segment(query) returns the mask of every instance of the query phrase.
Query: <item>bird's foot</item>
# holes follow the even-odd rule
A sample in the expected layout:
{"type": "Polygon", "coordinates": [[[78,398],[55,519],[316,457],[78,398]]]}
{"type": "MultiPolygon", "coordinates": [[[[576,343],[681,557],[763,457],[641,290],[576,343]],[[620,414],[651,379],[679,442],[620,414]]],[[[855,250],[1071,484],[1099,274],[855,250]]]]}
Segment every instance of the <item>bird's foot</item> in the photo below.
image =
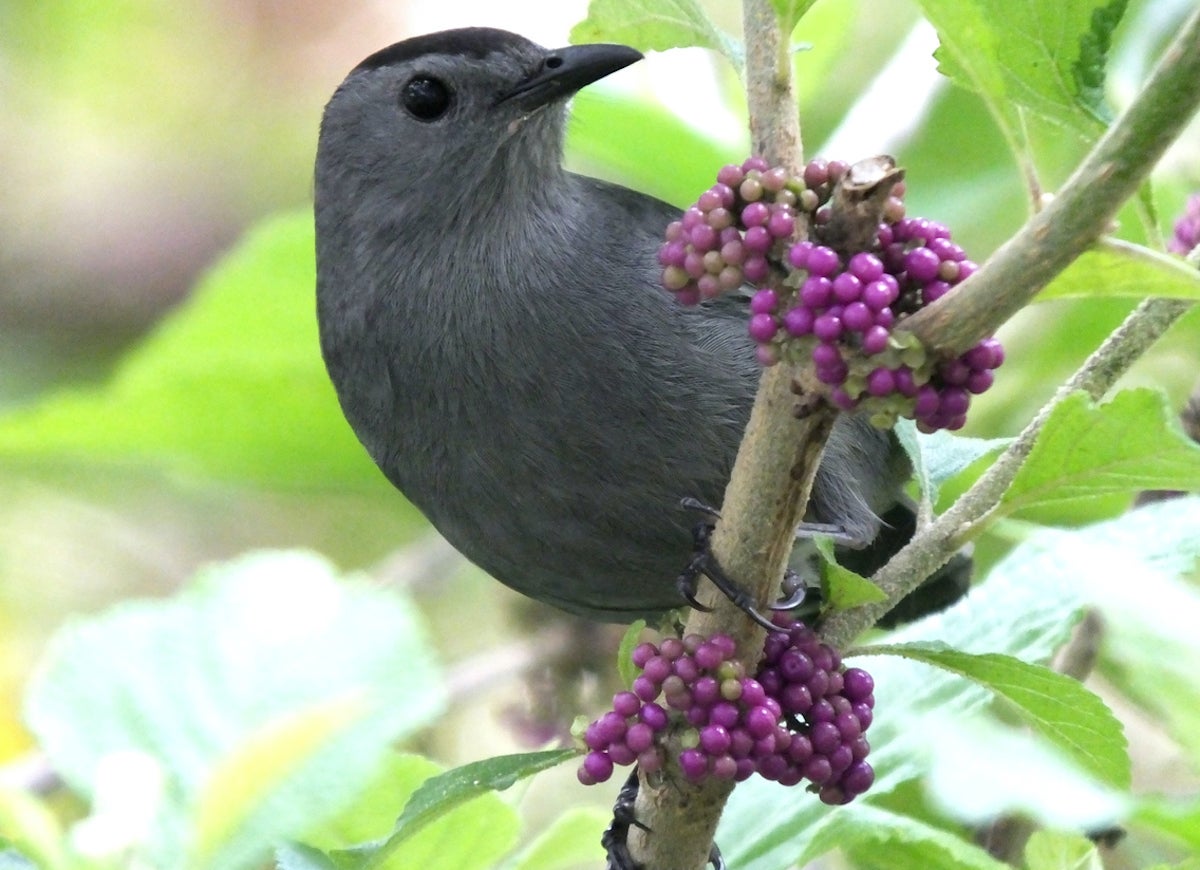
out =
{"type": "MultiPolygon", "coordinates": [[[[606,870],[646,870],[645,866],[633,859],[628,847],[628,835],[630,827],[637,827],[650,834],[650,828],[636,819],[634,808],[640,784],[636,765],[619,791],[613,809],[613,820],[601,836],[601,844],[605,848],[607,857],[606,870]]],[[[728,870],[717,844],[710,845],[709,862],[715,870],[728,870]]]]}
{"type": "MultiPolygon", "coordinates": [[[[693,555],[677,579],[676,583],[682,597],[695,609],[707,612],[712,609],[697,600],[696,595],[699,578],[705,575],[726,598],[755,622],[769,631],[778,630],[778,626],[757,609],[757,604],[749,592],[729,576],[718,562],[711,550],[711,539],[715,526],[708,522],[702,522],[693,527],[693,555]]],[[[785,578],[784,595],[769,606],[773,610],[791,610],[803,602],[806,590],[802,582],[790,572],[785,578]]],[[[686,498],[680,503],[686,508],[700,511],[719,519],[719,513],[711,507],[691,498],[686,498]]]]}

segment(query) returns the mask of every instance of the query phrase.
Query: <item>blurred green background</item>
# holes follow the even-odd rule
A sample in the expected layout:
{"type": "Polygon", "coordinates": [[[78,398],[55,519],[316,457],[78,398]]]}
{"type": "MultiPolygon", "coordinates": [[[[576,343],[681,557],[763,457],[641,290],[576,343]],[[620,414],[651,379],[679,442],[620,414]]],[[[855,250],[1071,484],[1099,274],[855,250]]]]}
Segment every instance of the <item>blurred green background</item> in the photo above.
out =
{"type": "MultiPolygon", "coordinates": [[[[377,475],[341,419],[320,365],[312,316],[311,249],[305,247],[316,134],[323,103],[347,71],[370,51],[409,35],[445,27],[485,24],[516,30],[546,44],[561,44],[586,10],[584,2],[482,3],[195,0],[0,0],[0,646],[0,766],[32,749],[20,719],[21,693],[50,633],[69,618],[132,596],[168,596],[202,565],[264,547],[304,547],[414,589],[442,655],[465,685],[446,721],[421,747],[447,764],[519,748],[562,727],[573,708],[553,709],[552,674],[518,681],[533,636],[554,644],[563,619],[467,569],[432,538],[422,519],[377,475]],[[210,270],[253,226],[281,214],[253,235],[254,254],[210,270]]],[[[975,259],[982,260],[1027,217],[1026,197],[1016,167],[977,98],[940,82],[914,7],[884,0],[822,1],[796,35],[812,47],[796,56],[808,153],[832,137],[848,160],[887,150],[908,168],[909,211],[946,222],[975,259]]],[[[740,87],[730,69],[701,51],[653,57],[578,98],[568,157],[574,166],[686,204],[725,161],[745,155],[740,87]]],[[[1132,306],[1125,300],[1048,302],[1025,313],[1002,332],[1011,359],[973,414],[972,434],[1012,435],[1132,306]]],[[[1119,35],[1109,84],[1115,104],[1128,99],[1188,2],[1134,2],[1119,35]]],[[[1181,406],[1200,369],[1200,316],[1193,311],[1125,380],[1160,386],[1181,406]]],[[[1162,230],[1200,182],[1200,138],[1194,126],[1164,161],[1158,176],[1162,230]]],[[[1087,146],[1071,134],[1030,124],[1044,189],[1053,190],[1087,146]]],[[[611,660],[615,630],[572,628],[583,649],[559,664],[611,660]]],[[[572,670],[570,685],[592,706],[612,687],[572,670]]],[[[1140,242],[1148,238],[1138,213],[1126,208],[1117,233],[1140,242]]],[[[1140,761],[1169,782],[1170,746],[1140,761]]],[[[736,28],[733,4],[712,3],[714,15],[736,28]]],[[[981,546],[985,560],[1003,544],[981,546]]]]}

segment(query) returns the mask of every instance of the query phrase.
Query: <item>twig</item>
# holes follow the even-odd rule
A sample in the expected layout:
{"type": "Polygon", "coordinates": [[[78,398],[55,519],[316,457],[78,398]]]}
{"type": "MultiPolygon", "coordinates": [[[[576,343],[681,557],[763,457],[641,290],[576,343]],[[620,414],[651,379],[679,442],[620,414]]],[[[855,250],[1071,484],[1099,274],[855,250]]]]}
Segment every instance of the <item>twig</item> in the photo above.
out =
{"type": "MultiPolygon", "coordinates": [[[[769,599],[782,574],[794,541],[794,529],[801,520],[819,459],[833,422],[832,412],[820,409],[798,420],[793,411],[798,401],[793,389],[794,369],[784,362],[765,370],[726,493],[711,548],[727,573],[751,590],[760,602],[769,599]]],[[[705,866],[710,844],[732,783],[711,779],[699,785],[688,784],[676,771],[662,782],[649,782],[643,777],[634,813],[653,833],[633,829],[628,840],[635,859],[656,870],[696,870],[705,866]]],[[[799,172],[802,164],[801,139],[786,34],[781,34],[770,0],[745,0],[743,8],[752,149],[771,163],[799,172]]],[[[764,630],[750,622],[744,614],[705,585],[700,596],[713,612],[693,611],[685,630],[708,635],[723,631],[736,639],[742,659],[754,662],[762,645],[764,630]]]]}

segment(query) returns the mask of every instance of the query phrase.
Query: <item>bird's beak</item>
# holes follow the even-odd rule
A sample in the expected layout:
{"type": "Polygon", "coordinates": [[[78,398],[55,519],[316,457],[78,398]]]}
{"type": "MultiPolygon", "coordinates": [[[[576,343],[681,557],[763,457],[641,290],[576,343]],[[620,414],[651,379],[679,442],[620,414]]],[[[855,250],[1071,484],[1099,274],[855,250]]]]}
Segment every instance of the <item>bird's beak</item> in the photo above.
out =
{"type": "Polygon", "coordinates": [[[528,112],[554,101],[568,97],[588,85],[641,59],[644,55],[631,47],[615,44],[586,44],[551,50],[547,52],[539,69],[497,100],[497,105],[511,102],[528,112]]]}

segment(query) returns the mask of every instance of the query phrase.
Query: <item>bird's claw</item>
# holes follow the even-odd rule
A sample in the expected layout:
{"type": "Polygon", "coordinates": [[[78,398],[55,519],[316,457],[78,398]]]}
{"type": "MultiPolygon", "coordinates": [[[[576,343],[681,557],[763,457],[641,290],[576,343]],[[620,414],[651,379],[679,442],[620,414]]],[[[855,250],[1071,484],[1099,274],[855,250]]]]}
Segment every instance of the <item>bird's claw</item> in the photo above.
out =
{"type": "MultiPolygon", "coordinates": [[[[601,836],[601,844],[605,848],[607,857],[606,870],[646,870],[645,866],[633,859],[628,847],[628,835],[630,827],[636,827],[651,834],[651,828],[637,820],[634,810],[640,784],[636,765],[619,791],[613,807],[613,820],[601,836]]],[[[729,870],[716,843],[711,843],[708,859],[714,870],[729,870]]]]}
{"type": "Polygon", "coordinates": [[[770,605],[771,611],[791,611],[802,605],[808,597],[808,587],[797,573],[790,569],[786,571],[782,585],[782,590],[785,594],[770,605]]]}

